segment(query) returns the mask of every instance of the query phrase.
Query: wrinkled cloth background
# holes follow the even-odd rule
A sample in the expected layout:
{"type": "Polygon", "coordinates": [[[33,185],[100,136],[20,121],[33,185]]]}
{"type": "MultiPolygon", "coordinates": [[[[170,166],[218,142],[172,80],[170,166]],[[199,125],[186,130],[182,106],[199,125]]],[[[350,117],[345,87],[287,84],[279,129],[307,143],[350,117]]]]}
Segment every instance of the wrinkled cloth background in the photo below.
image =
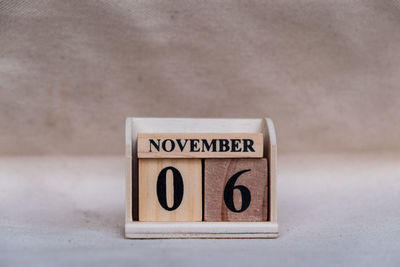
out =
{"type": "Polygon", "coordinates": [[[378,0],[219,1],[49,0],[0,0],[0,266],[161,266],[267,266],[400,266],[400,31],[400,1],[378,0]],[[275,122],[278,140],[278,217],[280,236],[277,240],[127,240],[123,238],[124,218],[124,122],[127,116],[160,117],[271,117],[275,122]]]}
{"type": "Polygon", "coordinates": [[[124,120],[126,116],[229,117],[271,117],[276,123],[280,151],[400,150],[400,1],[154,1],[41,1],[0,1],[0,153],[4,155],[69,154],[122,154],[124,147],[124,120]]]}

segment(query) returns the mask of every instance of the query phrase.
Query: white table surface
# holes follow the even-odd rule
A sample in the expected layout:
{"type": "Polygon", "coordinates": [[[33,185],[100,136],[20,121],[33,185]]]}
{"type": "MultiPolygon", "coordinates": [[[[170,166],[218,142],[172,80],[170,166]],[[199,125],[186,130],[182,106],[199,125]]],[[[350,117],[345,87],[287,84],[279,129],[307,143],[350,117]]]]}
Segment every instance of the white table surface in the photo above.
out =
{"type": "Polygon", "coordinates": [[[30,157],[0,158],[0,266],[56,266],[94,265],[99,266],[203,266],[211,265],[238,266],[356,266],[400,266],[400,154],[386,153],[371,153],[367,154],[344,153],[340,154],[300,154],[278,155],[278,216],[281,237],[274,240],[128,240],[123,238],[124,214],[124,157],[30,157]]]}

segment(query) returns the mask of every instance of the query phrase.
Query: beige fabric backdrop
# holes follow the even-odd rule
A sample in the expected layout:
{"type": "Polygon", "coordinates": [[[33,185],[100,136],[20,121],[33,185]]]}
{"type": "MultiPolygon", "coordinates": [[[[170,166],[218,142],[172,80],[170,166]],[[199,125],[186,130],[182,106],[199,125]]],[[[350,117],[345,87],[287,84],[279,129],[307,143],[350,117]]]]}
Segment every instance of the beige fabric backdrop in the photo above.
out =
{"type": "Polygon", "coordinates": [[[234,117],[272,117],[276,123],[280,151],[373,150],[400,150],[400,3],[395,1],[133,1],[20,1],[0,1],[0,155],[42,154],[123,154],[125,116],[234,117]]]}

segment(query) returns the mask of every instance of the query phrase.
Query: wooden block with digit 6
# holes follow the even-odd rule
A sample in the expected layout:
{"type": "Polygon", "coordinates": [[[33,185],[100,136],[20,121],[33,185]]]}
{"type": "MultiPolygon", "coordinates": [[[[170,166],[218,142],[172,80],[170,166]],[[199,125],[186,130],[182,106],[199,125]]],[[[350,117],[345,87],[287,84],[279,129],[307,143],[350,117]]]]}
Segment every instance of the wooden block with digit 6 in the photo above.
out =
{"type": "Polygon", "coordinates": [[[139,221],[157,222],[166,221],[202,221],[202,164],[200,159],[139,159],[139,221]]]}
{"type": "Polygon", "coordinates": [[[204,221],[267,221],[268,209],[268,165],[266,159],[205,159],[204,164],[204,221]]]}

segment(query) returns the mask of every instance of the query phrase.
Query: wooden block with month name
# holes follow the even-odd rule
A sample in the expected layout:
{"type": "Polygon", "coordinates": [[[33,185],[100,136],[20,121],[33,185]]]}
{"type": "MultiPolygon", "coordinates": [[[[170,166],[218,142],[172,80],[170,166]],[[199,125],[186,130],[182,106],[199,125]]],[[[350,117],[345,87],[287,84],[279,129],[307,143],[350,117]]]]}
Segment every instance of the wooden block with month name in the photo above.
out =
{"type": "Polygon", "coordinates": [[[205,159],[204,162],[204,221],[266,221],[268,213],[268,165],[266,159],[205,159]]]}
{"type": "Polygon", "coordinates": [[[139,221],[159,221],[202,221],[202,164],[200,159],[139,159],[139,221]]]}
{"type": "Polygon", "coordinates": [[[138,158],[263,158],[263,133],[138,133],[137,140],[137,150],[138,158]]]}

